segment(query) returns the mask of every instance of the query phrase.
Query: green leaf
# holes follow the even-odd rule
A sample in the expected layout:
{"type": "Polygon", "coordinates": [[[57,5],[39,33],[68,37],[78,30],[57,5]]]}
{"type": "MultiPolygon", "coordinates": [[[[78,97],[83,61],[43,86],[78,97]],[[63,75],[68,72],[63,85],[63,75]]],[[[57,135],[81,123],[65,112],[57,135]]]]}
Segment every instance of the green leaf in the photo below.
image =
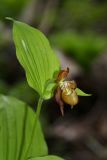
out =
{"type": "Polygon", "coordinates": [[[54,82],[47,82],[47,86],[45,86],[45,92],[44,99],[49,99],[53,96],[55,88],[56,88],[57,84],[54,82]]]}
{"type": "Polygon", "coordinates": [[[91,94],[88,94],[84,92],[78,88],[76,88],[76,92],[78,96],[91,96],[91,94]]]}
{"type": "Polygon", "coordinates": [[[40,96],[45,97],[45,93],[46,87],[45,89],[46,83],[46,82],[55,78],[55,73],[59,71],[60,67],[59,61],[51,48],[49,43],[46,37],[38,30],[24,23],[18,21],[14,21],[13,30],[13,37],[16,48],[16,51],[17,57],[19,61],[23,67],[25,69],[26,73],[27,80],[30,86],[38,92],[40,96]]]}
{"type": "MultiPolygon", "coordinates": [[[[16,160],[21,159],[19,160],[24,160],[25,154],[28,147],[30,141],[35,117],[35,114],[31,108],[21,101],[20,101],[15,98],[0,95],[0,159],[3,160],[16,160]]],[[[32,144],[30,149],[29,152],[28,157],[33,157],[46,156],[48,153],[47,148],[39,122],[38,121],[37,126],[35,133],[35,137],[32,140],[32,144]]]]}
{"type": "Polygon", "coordinates": [[[65,160],[57,156],[51,156],[53,155],[50,156],[40,157],[28,159],[31,160],[65,160]]]}

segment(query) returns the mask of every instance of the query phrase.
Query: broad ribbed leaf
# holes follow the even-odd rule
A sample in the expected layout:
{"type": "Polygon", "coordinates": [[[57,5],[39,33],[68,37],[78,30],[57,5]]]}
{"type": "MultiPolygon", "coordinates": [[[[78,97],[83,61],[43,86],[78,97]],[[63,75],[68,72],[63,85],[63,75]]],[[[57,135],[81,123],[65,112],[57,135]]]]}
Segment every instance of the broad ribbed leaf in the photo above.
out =
{"type": "Polygon", "coordinates": [[[51,80],[54,79],[55,73],[60,70],[59,69],[60,67],[59,62],[56,56],[51,48],[49,43],[46,37],[38,30],[24,23],[18,21],[14,21],[13,30],[13,36],[16,48],[16,51],[17,57],[19,61],[25,70],[26,71],[26,75],[29,85],[37,91],[41,96],[45,95],[46,88],[44,87],[46,86],[48,87],[47,81],[48,83],[50,79],[51,80]]]}
{"type": "Polygon", "coordinates": [[[56,156],[43,156],[45,157],[40,157],[28,159],[31,160],[65,160],[61,158],[56,156]]]}
{"type": "MultiPolygon", "coordinates": [[[[31,108],[24,103],[20,101],[15,98],[5,96],[1,95],[0,98],[0,160],[24,160],[24,157],[30,141],[35,117],[35,114],[31,108]]],[[[48,154],[47,147],[46,143],[45,143],[43,135],[41,129],[39,122],[37,125],[37,128],[35,132],[35,136],[32,140],[32,144],[28,155],[28,159],[30,157],[35,157],[44,156],[48,154]]]]}
{"type": "Polygon", "coordinates": [[[76,92],[78,96],[91,96],[91,94],[88,94],[84,92],[78,88],[76,88],[76,92]]]}

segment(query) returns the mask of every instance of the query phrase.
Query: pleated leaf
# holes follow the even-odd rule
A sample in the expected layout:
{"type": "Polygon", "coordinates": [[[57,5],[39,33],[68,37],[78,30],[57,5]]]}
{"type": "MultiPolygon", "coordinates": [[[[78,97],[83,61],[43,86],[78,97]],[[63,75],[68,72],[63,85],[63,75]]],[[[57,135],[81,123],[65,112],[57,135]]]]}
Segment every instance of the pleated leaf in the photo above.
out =
{"type": "MultiPolygon", "coordinates": [[[[44,96],[48,86],[48,84],[54,83],[50,82],[55,78],[56,73],[59,71],[60,67],[59,61],[56,56],[51,47],[50,46],[48,39],[45,37],[43,33],[42,33],[38,30],[24,23],[18,21],[14,21],[13,30],[13,37],[16,48],[16,51],[17,57],[19,61],[25,70],[26,72],[27,82],[28,80],[29,85],[39,93],[39,95],[44,96]]],[[[50,95],[51,96],[45,96],[49,98],[52,96],[50,95]]],[[[52,89],[49,91],[52,92],[52,89]]]]}
{"type": "Polygon", "coordinates": [[[65,160],[57,156],[51,156],[53,155],[49,156],[39,157],[28,159],[31,160],[65,160]]]}
{"type": "MultiPolygon", "coordinates": [[[[31,140],[31,136],[34,122],[35,116],[35,114],[31,108],[21,101],[20,101],[15,98],[0,95],[0,160],[24,160],[25,158],[26,151],[31,140]]],[[[35,157],[46,156],[48,153],[47,146],[45,142],[39,122],[37,123],[37,127],[35,131],[35,135],[32,141],[31,147],[29,151],[28,158],[31,157],[35,157]]]]}

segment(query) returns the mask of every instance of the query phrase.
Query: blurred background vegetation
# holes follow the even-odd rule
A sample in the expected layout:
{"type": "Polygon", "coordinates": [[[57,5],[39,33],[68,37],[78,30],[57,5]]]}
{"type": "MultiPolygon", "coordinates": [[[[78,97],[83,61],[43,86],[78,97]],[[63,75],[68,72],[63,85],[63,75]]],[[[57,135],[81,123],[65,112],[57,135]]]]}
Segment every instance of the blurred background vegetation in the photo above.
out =
{"type": "Polygon", "coordinates": [[[0,0],[0,93],[16,97],[30,104],[35,110],[36,107],[38,96],[28,85],[26,81],[24,72],[16,58],[14,44],[13,44],[11,31],[12,25],[4,17],[11,17],[29,24],[45,33],[50,41],[53,48],[60,59],[62,68],[69,67],[70,69],[69,79],[75,79],[79,88],[87,92],[92,93],[92,97],[79,97],[79,104],[71,110],[69,106],[65,104],[65,116],[61,118],[59,108],[54,99],[54,98],[44,103],[41,115],[41,120],[46,139],[49,147],[49,152],[52,154],[56,154],[61,156],[67,160],[107,160],[107,1],[105,0],[30,0],[0,0]]]}

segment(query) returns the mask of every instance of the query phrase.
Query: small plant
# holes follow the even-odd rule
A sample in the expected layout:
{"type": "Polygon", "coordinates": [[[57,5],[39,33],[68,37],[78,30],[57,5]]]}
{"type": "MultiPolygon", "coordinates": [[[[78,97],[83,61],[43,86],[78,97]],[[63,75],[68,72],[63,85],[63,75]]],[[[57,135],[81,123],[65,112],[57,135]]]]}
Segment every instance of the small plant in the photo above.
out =
{"type": "MultiPolygon", "coordinates": [[[[39,94],[39,98],[37,108],[36,115],[32,110],[26,106],[26,104],[14,98],[3,96],[1,96],[0,102],[2,102],[0,108],[3,108],[5,116],[8,120],[9,125],[3,124],[8,126],[9,136],[10,138],[8,147],[9,147],[8,155],[6,154],[0,154],[3,158],[0,159],[7,160],[6,157],[7,156],[9,160],[16,160],[14,159],[23,160],[59,160],[63,159],[56,156],[49,156],[48,153],[46,144],[44,140],[42,132],[38,121],[43,101],[49,99],[55,95],[57,102],[59,103],[62,115],[64,115],[64,102],[69,104],[71,107],[78,103],[78,96],[90,96],[77,88],[75,81],[66,81],[67,74],[69,73],[69,69],[65,70],[61,70],[61,67],[58,59],[51,47],[46,37],[38,30],[24,23],[10,19],[13,21],[13,37],[16,49],[16,54],[19,61],[23,67],[25,71],[28,84],[39,94]],[[5,109],[5,105],[10,106],[5,109]]],[[[6,147],[6,143],[4,146],[6,147]]],[[[4,130],[5,132],[5,127],[4,130]]]]}

